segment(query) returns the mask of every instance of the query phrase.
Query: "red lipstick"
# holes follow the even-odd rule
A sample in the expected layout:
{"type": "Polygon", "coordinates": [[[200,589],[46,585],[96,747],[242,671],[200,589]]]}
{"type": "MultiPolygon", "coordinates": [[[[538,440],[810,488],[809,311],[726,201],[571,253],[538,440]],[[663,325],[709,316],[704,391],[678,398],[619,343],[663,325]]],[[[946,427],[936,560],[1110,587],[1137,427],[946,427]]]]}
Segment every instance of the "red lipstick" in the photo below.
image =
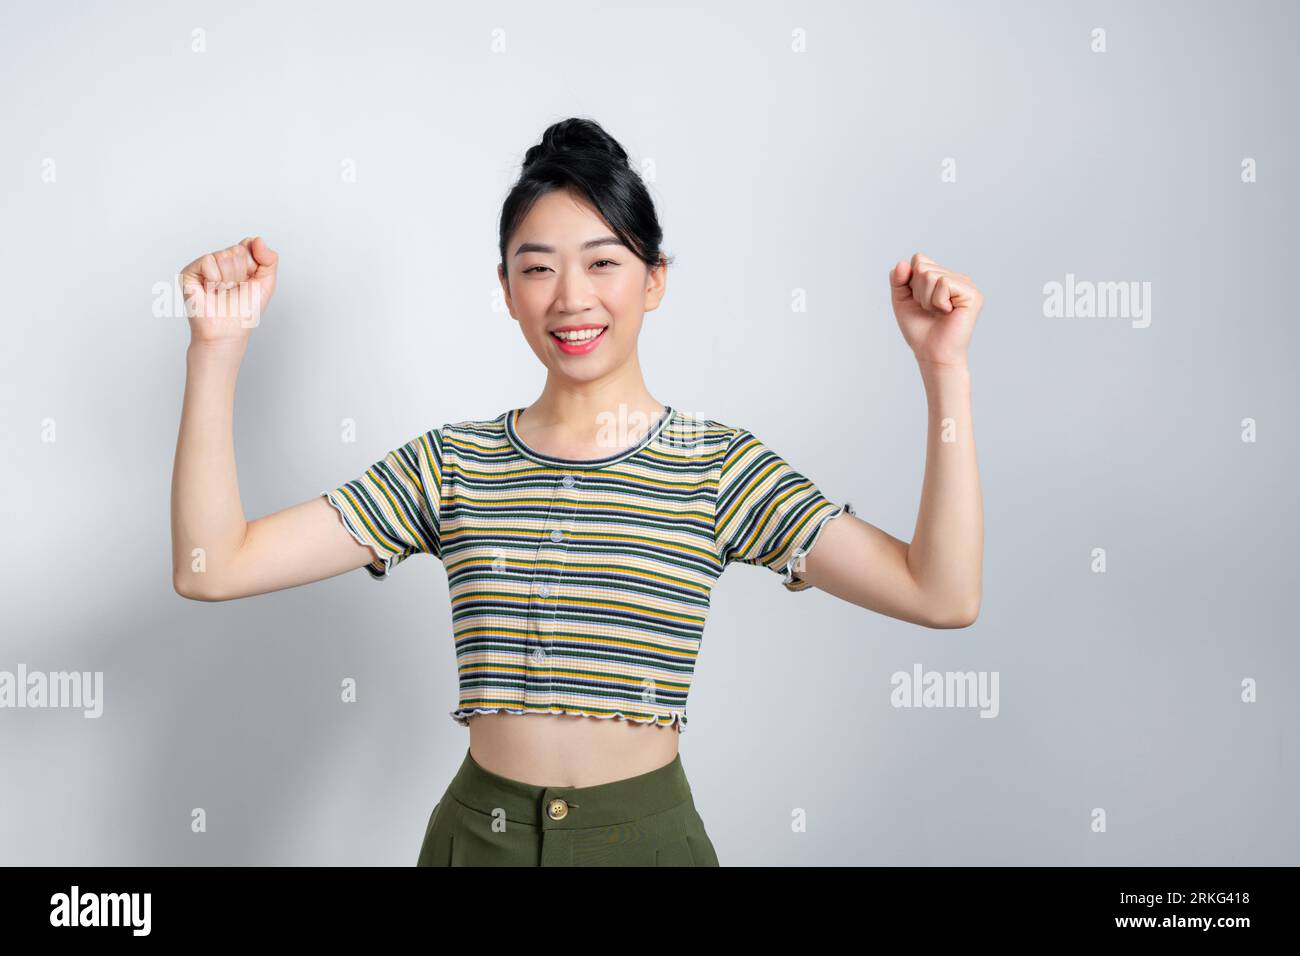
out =
{"type": "Polygon", "coordinates": [[[594,350],[602,340],[607,326],[600,323],[589,323],[585,324],[565,326],[555,329],[549,330],[548,334],[556,343],[558,348],[566,354],[575,355],[586,354],[594,350]],[[580,342],[566,342],[554,333],[562,331],[577,331],[587,329],[598,329],[602,331],[594,337],[580,342]]]}

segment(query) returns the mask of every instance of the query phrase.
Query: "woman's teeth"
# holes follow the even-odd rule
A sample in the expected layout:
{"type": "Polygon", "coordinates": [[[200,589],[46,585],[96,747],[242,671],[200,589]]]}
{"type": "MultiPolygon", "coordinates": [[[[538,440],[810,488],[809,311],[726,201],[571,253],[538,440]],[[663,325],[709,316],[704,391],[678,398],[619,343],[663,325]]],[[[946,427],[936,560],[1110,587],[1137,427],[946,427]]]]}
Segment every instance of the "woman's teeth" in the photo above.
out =
{"type": "Polygon", "coordinates": [[[589,329],[570,332],[552,332],[551,334],[558,338],[562,341],[570,343],[579,343],[591,340],[604,332],[604,328],[598,329],[589,329]]]}

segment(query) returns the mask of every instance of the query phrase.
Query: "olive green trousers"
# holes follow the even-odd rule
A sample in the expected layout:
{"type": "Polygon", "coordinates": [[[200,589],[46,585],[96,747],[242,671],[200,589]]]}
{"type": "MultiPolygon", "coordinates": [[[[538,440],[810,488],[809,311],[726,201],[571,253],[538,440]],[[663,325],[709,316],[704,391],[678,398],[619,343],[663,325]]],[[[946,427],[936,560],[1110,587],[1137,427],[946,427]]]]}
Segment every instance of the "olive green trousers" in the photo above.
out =
{"type": "Polygon", "coordinates": [[[500,776],[480,766],[467,751],[461,766],[430,815],[416,866],[719,866],[718,859],[695,806],[679,754],[669,764],[646,773],[599,785],[579,788],[539,786],[500,776]]]}

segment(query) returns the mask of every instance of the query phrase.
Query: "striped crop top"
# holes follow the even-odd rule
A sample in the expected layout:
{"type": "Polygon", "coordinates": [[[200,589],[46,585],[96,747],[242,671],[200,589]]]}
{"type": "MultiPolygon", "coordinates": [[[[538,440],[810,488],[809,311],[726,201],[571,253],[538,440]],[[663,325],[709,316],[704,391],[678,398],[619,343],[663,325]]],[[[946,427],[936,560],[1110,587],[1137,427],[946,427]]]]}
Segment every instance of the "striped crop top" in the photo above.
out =
{"type": "Polygon", "coordinates": [[[715,581],[730,562],[760,565],[782,575],[784,587],[795,592],[811,586],[796,574],[827,520],[854,509],[848,501],[839,507],[748,430],[689,416],[668,406],[639,442],[599,459],[569,460],[543,455],[524,444],[515,428],[521,409],[435,428],[392,451],[361,475],[323,494],[339,512],[349,532],[378,556],[366,569],[377,581],[412,554],[437,555],[447,572],[459,686],[454,721],[467,727],[471,715],[500,711],[618,718],[685,730],[685,708],[715,581]]]}

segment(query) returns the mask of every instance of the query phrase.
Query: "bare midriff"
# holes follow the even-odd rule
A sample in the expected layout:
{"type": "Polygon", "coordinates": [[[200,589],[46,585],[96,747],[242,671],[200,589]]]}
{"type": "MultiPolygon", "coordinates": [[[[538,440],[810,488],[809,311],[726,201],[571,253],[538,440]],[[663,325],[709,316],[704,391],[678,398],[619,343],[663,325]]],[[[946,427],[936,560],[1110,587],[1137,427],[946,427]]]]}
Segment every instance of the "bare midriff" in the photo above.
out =
{"type": "Polygon", "coordinates": [[[571,787],[594,786],[650,772],[670,763],[678,753],[678,733],[675,727],[619,719],[560,714],[513,714],[501,712],[474,715],[469,719],[470,755],[485,770],[517,781],[540,786],[571,787]]]}

